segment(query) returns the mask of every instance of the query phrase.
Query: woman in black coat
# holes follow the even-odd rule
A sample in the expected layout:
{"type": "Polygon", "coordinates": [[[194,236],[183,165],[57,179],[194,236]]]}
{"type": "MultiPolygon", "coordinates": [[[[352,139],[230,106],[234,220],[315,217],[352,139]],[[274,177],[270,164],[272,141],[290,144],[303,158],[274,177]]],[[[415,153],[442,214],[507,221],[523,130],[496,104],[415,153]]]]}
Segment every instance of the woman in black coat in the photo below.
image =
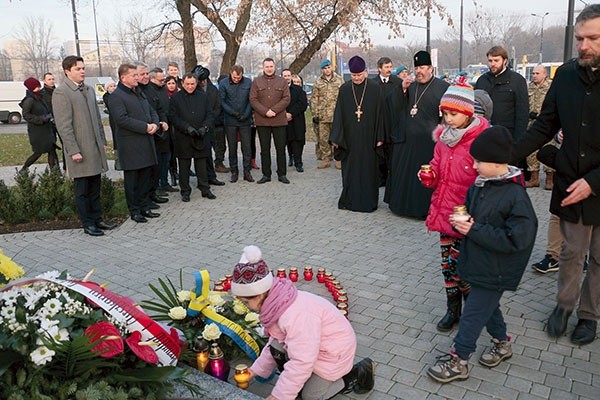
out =
{"type": "Polygon", "coordinates": [[[293,164],[298,172],[303,172],[302,154],[305,141],[306,126],[305,117],[305,112],[308,106],[307,96],[303,88],[302,78],[294,74],[292,77],[292,83],[290,86],[290,103],[286,109],[286,113],[292,117],[288,120],[288,124],[286,128],[288,152],[290,156],[290,166],[293,164]]]}
{"type": "Polygon", "coordinates": [[[56,138],[53,127],[53,119],[50,111],[50,107],[43,102],[41,95],[41,84],[36,78],[30,77],[23,82],[27,90],[25,98],[19,104],[22,109],[22,114],[28,125],[28,131],[29,141],[32,148],[32,154],[25,162],[19,173],[21,173],[38,160],[43,153],[47,153],[49,168],[57,166],[58,160],[55,149],[56,138]]]}

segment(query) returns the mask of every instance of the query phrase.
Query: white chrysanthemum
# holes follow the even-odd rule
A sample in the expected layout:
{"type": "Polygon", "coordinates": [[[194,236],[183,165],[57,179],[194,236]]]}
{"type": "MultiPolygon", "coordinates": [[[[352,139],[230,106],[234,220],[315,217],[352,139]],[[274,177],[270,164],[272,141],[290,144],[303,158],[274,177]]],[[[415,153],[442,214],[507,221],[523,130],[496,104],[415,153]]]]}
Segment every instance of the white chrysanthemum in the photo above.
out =
{"type": "Polygon", "coordinates": [[[182,291],[177,292],[178,301],[181,303],[192,300],[191,299],[191,292],[186,290],[182,290],[182,291]]]}
{"type": "Polygon", "coordinates": [[[5,304],[2,308],[0,312],[0,316],[10,321],[14,320],[16,311],[16,307],[12,304],[5,304]]]}
{"type": "Polygon", "coordinates": [[[58,271],[48,271],[44,273],[37,276],[37,278],[44,279],[49,279],[47,278],[54,279],[55,279],[59,277],[60,276],[60,272],[58,271]]]}
{"type": "Polygon", "coordinates": [[[52,360],[52,358],[55,354],[55,352],[51,350],[44,346],[41,346],[29,354],[34,364],[39,365],[44,365],[48,362],[52,360]]]}
{"type": "Polygon", "coordinates": [[[62,308],[62,304],[60,300],[55,298],[53,298],[48,300],[44,303],[43,310],[44,308],[43,314],[47,316],[53,316],[57,314],[62,308]]]}
{"type": "Polygon", "coordinates": [[[204,327],[202,334],[202,336],[205,340],[210,341],[217,340],[221,336],[221,332],[218,326],[214,323],[210,323],[204,327]]]}
{"type": "Polygon", "coordinates": [[[244,318],[247,323],[248,321],[249,326],[253,327],[254,326],[258,325],[259,321],[259,314],[254,312],[249,312],[244,318]]]}

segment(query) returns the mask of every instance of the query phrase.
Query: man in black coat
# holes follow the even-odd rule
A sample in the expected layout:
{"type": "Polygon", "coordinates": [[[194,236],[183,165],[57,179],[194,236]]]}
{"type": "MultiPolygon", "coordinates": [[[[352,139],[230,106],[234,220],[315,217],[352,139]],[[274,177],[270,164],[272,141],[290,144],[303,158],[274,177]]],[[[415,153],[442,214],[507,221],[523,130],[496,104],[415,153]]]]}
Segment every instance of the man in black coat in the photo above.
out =
{"type": "Polygon", "coordinates": [[[182,201],[186,202],[190,201],[191,188],[189,182],[189,172],[193,158],[197,177],[198,185],[203,197],[210,199],[216,199],[215,195],[211,192],[207,176],[207,158],[211,156],[210,142],[206,135],[213,123],[213,114],[208,97],[204,91],[197,89],[198,80],[195,74],[187,73],[183,78],[183,89],[172,96],[170,101],[169,118],[174,128],[173,134],[174,154],[178,158],[180,172],[179,176],[182,201]]]}
{"type": "Polygon", "coordinates": [[[557,304],[548,321],[547,330],[550,337],[560,337],[565,333],[570,315],[577,305],[578,324],[571,336],[571,341],[578,345],[590,343],[595,339],[600,310],[600,197],[600,115],[598,106],[600,102],[600,14],[600,4],[593,4],[585,8],[576,19],[575,34],[578,58],[565,63],[556,71],[553,81],[544,101],[539,115],[527,132],[514,146],[515,159],[520,159],[541,147],[537,158],[546,165],[556,170],[550,208],[551,213],[560,217],[560,227],[564,242],[560,252],[557,304]],[[560,129],[563,133],[563,141],[560,149],[550,145],[544,146],[560,129]],[[582,282],[584,259],[589,251],[588,271],[582,282]]]}
{"type": "MultiPolygon", "coordinates": [[[[527,128],[529,112],[529,101],[527,83],[524,77],[508,68],[508,51],[502,46],[493,46],[486,54],[489,70],[478,79],[474,88],[485,90],[491,97],[493,104],[493,113],[490,121],[491,125],[500,125],[509,129],[515,140],[525,132],[527,128]]],[[[529,180],[529,173],[527,169],[526,157],[517,161],[517,165],[525,171],[525,179],[529,180]]]]}
{"type": "Polygon", "coordinates": [[[289,153],[297,172],[303,172],[302,152],[305,141],[306,123],[304,114],[308,106],[307,96],[302,87],[295,85],[292,81],[292,72],[288,69],[282,70],[282,76],[289,85],[290,93],[290,103],[286,108],[286,116],[288,123],[286,127],[287,143],[289,153]]]}
{"type": "Polygon", "coordinates": [[[114,118],[117,130],[116,134],[119,145],[118,150],[119,159],[124,173],[124,185],[127,204],[132,220],[139,223],[147,222],[147,218],[154,218],[161,215],[150,210],[150,195],[152,168],[158,163],[153,135],[159,130],[159,119],[157,114],[150,106],[145,96],[138,88],[138,74],[136,65],[130,64],[123,64],[118,68],[119,82],[117,88],[110,97],[110,111],[114,118]]]}
{"type": "MultiPolygon", "coordinates": [[[[170,191],[177,191],[177,189],[171,187],[168,182],[168,173],[169,163],[171,155],[169,133],[168,117],[167,116],[169,108],[169,98],[165,84],[165,75],[162,69],[157,67],[153,69],[149,72],[149,83],[143,89],[150,105],[154,109],[158,115],[160,123],[160,129],[154,137],[158,161],[158,170],[153,175],[152,187],[157,191],[163,192],[170,191]]],[[[154,197],[158,197],[159,193],[154,193],[154,197]]]]}

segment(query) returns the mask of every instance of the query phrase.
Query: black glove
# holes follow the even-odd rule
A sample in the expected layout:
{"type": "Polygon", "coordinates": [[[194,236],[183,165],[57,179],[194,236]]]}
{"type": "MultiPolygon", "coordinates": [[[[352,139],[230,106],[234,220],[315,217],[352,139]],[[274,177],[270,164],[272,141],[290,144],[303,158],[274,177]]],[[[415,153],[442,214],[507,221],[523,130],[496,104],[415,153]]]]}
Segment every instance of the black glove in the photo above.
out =
{"type": "Polygon", "coordinates": [[[197,131],[197,137],[203,139],[206,133],[208,133],[208,127],[205,126],[200,128],[197,131]]]}
{"type": "Polygon", "coordinates": [[[538,114],[537,112],[531,111],[529,114],[529,119],[531,120],[535,120],[537,118],[538,114]]]}
{"type": "Polygon", "coordinates": [[[186,131],[188,135],[189,135],[193,137],[198,136],[199,134],[198,130],[194,128],[191,126],[189,126],[186,131]]]}
{"type": "Polygon", "coordinates": [[[241,114],[239,112],[235,112],[231,115],[234,115],[232,116],[238,120],[242,119],[241,118],[241,114]]]}
{"type": "Polygon", "coordinates": [[[314,124],[318,124],[319,122],[319,117],[316,116],[312,118],[312,120],[314,124]]]}

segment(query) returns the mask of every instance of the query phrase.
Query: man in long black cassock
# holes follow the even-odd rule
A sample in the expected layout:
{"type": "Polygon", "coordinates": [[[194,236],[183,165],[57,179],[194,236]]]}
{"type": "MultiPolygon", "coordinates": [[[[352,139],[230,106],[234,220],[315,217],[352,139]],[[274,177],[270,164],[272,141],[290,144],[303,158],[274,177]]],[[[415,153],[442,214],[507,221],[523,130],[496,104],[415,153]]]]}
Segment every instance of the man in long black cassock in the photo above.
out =
{"type": "Polygon", "coordinates": [[[365,60],[355,55],[348,62],[352,80],[343,84],[340,89],[335,109],[330,138],[334,151],[334,158],[342,162],[342,172],[343,188],[337,208],[363,212],[371,212],[377,209],[378,203],[378,156],[376,151],[381,152],[384,138],[384,111],[385,103],[379,87],[368,81],[365,60]]]}
{"type": "Polygon", "coordinates": [[[441,122],[441,115],[439,109],[440,101],[449,84],[433,76],[433,70],[430,54],[424,51],[419,51],[414,55],[415,78],[408,77],[403,80],[402,86],[397,88],[390,94],[387,104],[387,111],[390,139],[393,144],[391,161],[390,176],[387,181],[386,190],[384,201],[389,204],[389,209],[397,215],[423,219],[427,216],[431,198],[432,190],[424,187],[417,178],[417,173],[421,165],[428,164],[433,157],[434,145],[432,138],[433,129],[441,122]]]}

